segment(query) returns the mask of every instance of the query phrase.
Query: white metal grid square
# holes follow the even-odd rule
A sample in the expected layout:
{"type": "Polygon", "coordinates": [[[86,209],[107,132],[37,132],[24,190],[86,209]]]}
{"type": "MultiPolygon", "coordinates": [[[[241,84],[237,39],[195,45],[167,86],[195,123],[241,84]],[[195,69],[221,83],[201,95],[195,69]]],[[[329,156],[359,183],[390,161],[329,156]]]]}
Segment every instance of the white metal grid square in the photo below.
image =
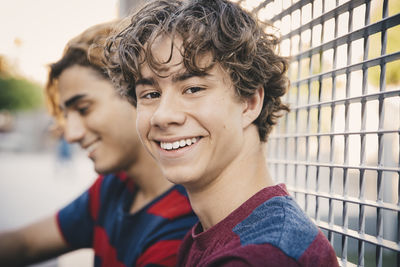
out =
{"type": "Polygon", "coordinates": [[[398,0],[304,0],[300,1],[282,0],[259,1],[243,0],[238,2],[263,20],[270,22],[279,30],[281,37],[281,53],[291,58],[289,73],[291,87],[284,100],[290,104],[291,112],[283,116],[269,138],[267,146],[268,162],[272,174],[278,182],[285,182],[300,205],[323,231],[333,245],[342,266],[400,266],[400,151],[400,82],[398,78],[400,59],[400,34],[400,5],[398,0]]]}

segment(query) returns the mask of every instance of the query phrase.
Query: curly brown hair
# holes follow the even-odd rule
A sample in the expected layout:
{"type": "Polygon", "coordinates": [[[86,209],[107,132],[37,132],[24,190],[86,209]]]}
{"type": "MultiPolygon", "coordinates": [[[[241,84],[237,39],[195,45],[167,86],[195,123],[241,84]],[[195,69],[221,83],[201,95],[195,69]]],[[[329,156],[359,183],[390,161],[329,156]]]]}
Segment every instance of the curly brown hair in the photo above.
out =
{"type": "Polygon", "coordinates": [[[278,55],[275,51],[279,42],[277,37],[265,32],[264,25],[238,5],[225,0],[190,0],[186,1],[170,0],[156,0],[144,7],[131,17],[130,25],[107,41],[105,53],[108,63],[109,74],[117,87],[136,105],[135,83],[140,77],[140,65],[145,61],[157,74],[162,68],[162,64],[167,62],[158,62],[152,54],[151,49],[147,49],[160,35],[168,35],[172,40],[176,36],[183,40],[183,63],[187,70],[196,74],[205,73],[218,63],[228,72],[236,89],[237,95],[242,98],[251,97],[262,85],[265,94],[262,111],[254,123],[258,128],[260,140],[266,141],[268,135],[283,111],[289,111],[288,106],[282,103],[281,98],[286,92],[288,87],[288,81],[286,73],[288,66],[287,59],[278,55]],[[211,54],[213,61],[207,66],[199,66],[199,59],[207,53],[211,54]]]}
{"type": "Polygon", "coordinates": [[[104,59],[104,45],[107,38],[110,34],[117,30],[117,26],[121,24],[121,21],[113,21],[96,25],[89,28],[68,42],[65,48],[61,59],[54,63],[50,64],[48,79],[45,90],[45,97],[50,114],[56,118],[59,123],[62,123],[63,118],[61,108],[60,110],[59,96],[58,79],[64,70],[76,65],[88,67],[94,70],[101,78],[110,79],[105,69],[106,65],[104,59]]]}

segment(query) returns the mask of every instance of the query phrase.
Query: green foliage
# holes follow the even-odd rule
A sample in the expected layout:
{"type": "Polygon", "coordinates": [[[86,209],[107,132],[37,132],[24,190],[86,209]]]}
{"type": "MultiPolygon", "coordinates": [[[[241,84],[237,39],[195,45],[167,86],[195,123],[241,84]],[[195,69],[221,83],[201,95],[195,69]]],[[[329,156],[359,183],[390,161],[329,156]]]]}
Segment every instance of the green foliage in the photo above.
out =
{"type": "MultiPolygon", "coordinates": [[[[396,26],[387,30],[387,42],[386,53],[388,54],[400,51],[399,50],[400,36],[400,25],[396,26]]],[[[395,61],[391,62],[386,65],[386,85],[400,85],[400,60],[395,61]]],[[[381,33],[371,36],[370,43],[370,54],[369,58],[374,58],[380,56],[381,48],[381,33]]],[[[379,86],[380,76],[380,68],[373,68],[369,73],[369,80],[374,86],[379,86]]],[[[396,14],[400,12],[400,1],[389,1],[389,16],[396,14]]],[[[382,7],[381,5],[377,8],[373,9],[372,22],[380,20],[382,17],[382,7]]]]}
{"type": "Polygon", "coordinates": [[[7,110],[14,111],[35,109],[43,106],[43,95],[42,88],[38,85],[32,82],[25,79],[20,78],[6,77],[0,76],[0,110],[7,110]]]}

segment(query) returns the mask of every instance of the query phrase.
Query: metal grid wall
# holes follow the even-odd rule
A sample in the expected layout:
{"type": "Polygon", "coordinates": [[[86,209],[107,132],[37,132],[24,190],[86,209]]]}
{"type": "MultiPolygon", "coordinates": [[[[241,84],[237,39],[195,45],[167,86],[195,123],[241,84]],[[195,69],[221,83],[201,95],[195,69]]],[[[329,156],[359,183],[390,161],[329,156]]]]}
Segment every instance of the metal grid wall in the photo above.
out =
{"type": "Polygon", "coordinates": [[[272,175],[280,182],[285,182],[301,206],[324,232],[334,247],[339,260],[342,266],[400,266],[400,181],[399,149],[400,139],[400,101],[399,79],[400,39],[400,9],[398,0],[379,0],[375,1],[363,0],[307,0],[299,1],[283,0],[259,1],[243,0],[238,2],[263,20],[273,22],[282,37],[281,53],[292,57],[289,72],[291,87],[285,99],[291,105],[291,112],[281,118],[279,124],[269,138],[267,147],[268,161],[272,175]]]}

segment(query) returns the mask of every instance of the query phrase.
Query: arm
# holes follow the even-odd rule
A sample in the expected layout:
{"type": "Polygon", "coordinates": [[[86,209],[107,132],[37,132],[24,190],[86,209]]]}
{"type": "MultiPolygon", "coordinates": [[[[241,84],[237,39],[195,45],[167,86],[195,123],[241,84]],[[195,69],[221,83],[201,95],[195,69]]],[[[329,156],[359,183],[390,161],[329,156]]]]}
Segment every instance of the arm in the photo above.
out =
{"type": "Polygon", "coordinates": [[[90,247],[92,243],[93,225],[93,221],[89,212],[95,209],[88,208],[90,205],[89,191],[93,191],[100,190],[102,177],[99,177],[92,186],[92,187],[62,209],[56,214],[43,219],[37,222],[22,228],[12,231],[0,233],[0,266],[23,266],[52,258],[73,250],[85,247],[90,247]]]}
{"type": "Polygon", "coordinates": [[[68,251],[68,247],[63,238],[58,228],[56,216],[50,216],[30,225],[17,230],[1,233],[0,234],[0,266],[21,266],[41,261],[52,258],[68,251]]]}

